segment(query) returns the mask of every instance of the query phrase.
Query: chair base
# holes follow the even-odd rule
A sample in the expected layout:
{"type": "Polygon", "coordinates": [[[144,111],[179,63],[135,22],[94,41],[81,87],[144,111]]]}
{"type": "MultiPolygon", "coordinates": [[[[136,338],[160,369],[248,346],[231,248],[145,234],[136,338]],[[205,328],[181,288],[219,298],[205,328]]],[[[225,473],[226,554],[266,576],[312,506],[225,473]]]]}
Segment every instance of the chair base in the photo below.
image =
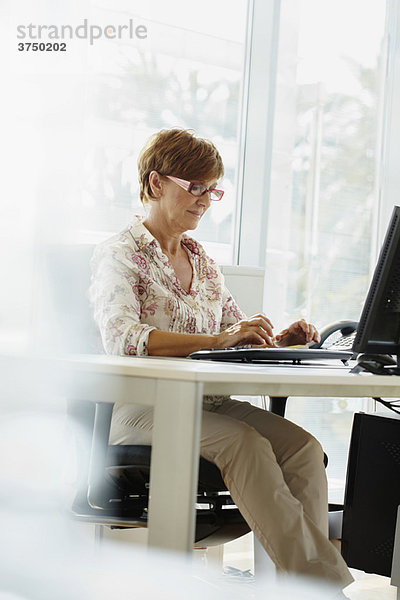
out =
{"type": "MultiPolygon", "coordinates": [[[[217,495],[213,496],[199,495],[198,500],[198,505],[209,505],[207,509],[197,508],[196,513],[195,543],[213,536],[227,541],[251,531],[236,507],[229,507],[233,504],[229,495],[217,495]],[[231,530],[237,531],[237,535],[232,535],[231,530]]],[[[82,494],[78,494],[74,501],[72,508],[72,519],[82,522],[98,524],[114,528],[130,528],[147,527],[148,516],[147,511],[147,505],[148,497],[126,498],[122,501],[116,502],[108,502],[104,507],[94,508],[89,505],[86,499],[82,494]]],[[[210,546],[225,542],[210,541],[210,546]]]]}

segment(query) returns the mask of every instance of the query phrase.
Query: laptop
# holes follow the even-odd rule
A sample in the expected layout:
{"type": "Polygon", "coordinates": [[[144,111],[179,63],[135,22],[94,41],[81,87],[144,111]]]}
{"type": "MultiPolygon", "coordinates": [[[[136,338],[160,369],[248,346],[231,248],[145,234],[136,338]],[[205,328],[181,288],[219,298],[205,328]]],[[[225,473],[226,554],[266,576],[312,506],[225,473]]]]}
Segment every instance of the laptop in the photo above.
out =
{"type": "Polygon", "coordinates": [[[205,349],[194,352],[189,355],[190,358],[196,360],[208,360],[217,361],[262,364],[272,362],[288,362],[294,364],[300,364],[304,361],[313,361],[340,360],[346,365],[353,355],[352,351],[344,350],[333,350],[326,348],[315,348],[317,349],[292,347],[282,348],[256,348],[247,346],[243,347],[236,347],[220,349],[205,349]]]}

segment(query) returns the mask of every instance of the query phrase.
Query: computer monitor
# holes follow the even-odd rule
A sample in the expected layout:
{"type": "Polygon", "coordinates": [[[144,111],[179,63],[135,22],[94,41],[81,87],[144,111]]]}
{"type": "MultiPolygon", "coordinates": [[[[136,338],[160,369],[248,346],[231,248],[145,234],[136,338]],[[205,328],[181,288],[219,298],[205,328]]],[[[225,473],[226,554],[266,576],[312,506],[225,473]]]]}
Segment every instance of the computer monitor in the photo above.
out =
{"type": "Polygon", "coordinates": [[[356,336],[353,345],[353,351],[358,353],[395,355],[400,368],[400,207],[395,205],[390,221],[360,318],[356,336]]]}

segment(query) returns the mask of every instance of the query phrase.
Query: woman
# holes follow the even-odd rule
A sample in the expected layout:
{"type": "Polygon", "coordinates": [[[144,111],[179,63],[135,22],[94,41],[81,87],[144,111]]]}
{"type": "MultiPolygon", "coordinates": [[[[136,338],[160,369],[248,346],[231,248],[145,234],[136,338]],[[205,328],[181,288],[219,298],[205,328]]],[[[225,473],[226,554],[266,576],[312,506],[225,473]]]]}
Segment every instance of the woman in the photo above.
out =
{"type": "MultiPolygon", "coordinates": [[[[249,318],[243,314],[226,288],[220,271],[198,242],[186,235],[185,231],[195,229],[212,201],[221,199],[223,193],[216,185],[223,174],[222,160],[215,146],[184,129],[162,130],[151,137],[138,159],[140,197],[147,210],[145,217],[138,217],[122,232],[97,247],[93,261],[93,276],[91,292],[95,314],[107,353],[125,355],[185,356],[201,348],[219,348],[248,344],[263,346],[302,344],[320,339],[316,329],[301,319],[274,337],[271,321],[262,313],[249,318]]],[[[217,465],[236,505],[280,571],[324,578],[340,588],[351,582],[352,578],[340,554],[328,540],[328,511],[326,478],[321,447],[312,436],[291,422],[247,403],[220,396],[204,397],[201,443],[201,455],[217,465]]],[[[112,444],[150,444],[153,414],[149,408],[121,404],[114,407],[110,440],[112,444]]]]}

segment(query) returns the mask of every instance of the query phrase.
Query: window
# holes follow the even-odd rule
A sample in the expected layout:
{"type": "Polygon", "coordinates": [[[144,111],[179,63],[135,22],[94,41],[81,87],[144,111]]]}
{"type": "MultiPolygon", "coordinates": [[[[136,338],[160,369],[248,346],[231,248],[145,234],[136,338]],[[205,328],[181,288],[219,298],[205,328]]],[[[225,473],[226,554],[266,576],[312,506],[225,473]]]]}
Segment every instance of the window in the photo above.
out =
{"type": "Polygon", "coordinates": [[[178,126],[193,129],[200,135],[213,140],[222,154],[225,166],[225,176],[222,186],[225,190],[223,202],[212,206],[194,236],[201,241],[219,262],[232,263],[235,209],[237,200],[236,187],[245,40],[247,0],[240,0],[232,11],[228,0],[217,3],[207,0],[196,9],[182,10],[182,3],[178,0],[167,3],[155,0],[140,6],[140,18],[130,13],[130,3],[122,1],[93,0],[93,19],[102,22],[121,22],[129,17],[144,24],[148,31],[148,39],[131,42],[106,40],[88,55],[88,76],[84,125],[85,129],[83,189],[75,227],[80,230],[108,235],[123,228],[134,215],[143,212],[139,199],[136,166],[138,153],[149,136],[159,129],[178,126]]]}
{"type": "MultiPolygon", "coordinates": [[[[3,89],[12,92],[0,99],[4,120],[4,155],[3,202],[1,208],[0,248],[3,256],[12,256],[12,260],[4,260],[0,271],[4,285],[0,307],[0,344],[7,349],[25,350],[44,326],[45,315],[39,317],[37,307],[49,292],[41,259],[44,246],[75,242],[95,243],[121,229],[142,209],[138,197],[136,162],[138,153],[146,139],[158,129],[177,126],[195,129],[199,135],[212,139],[219,149],[225,164],[224,199],[210,210],[195,235],[220,263],[233,263],[242,90],[248,0],[238,0],[233,11],[229,0],[206,0],[190,9],[179,0],[150,0],[139,5],[128,0],[82,0],[78,7],[65,3],[46,3],[34,11],[31,20],[34,25],[54,23],[59,26],[82,27],[85,18],[89,25],[141,25],[147,28],[147,38],[96,39],[91,45],[86,39],[67,39],[67,52],[11,52],[3,89]]],[[[29,23],[23,3],[14,7],[7,34],[11,48],[16,47],[16,26],[29,23]]]]}

